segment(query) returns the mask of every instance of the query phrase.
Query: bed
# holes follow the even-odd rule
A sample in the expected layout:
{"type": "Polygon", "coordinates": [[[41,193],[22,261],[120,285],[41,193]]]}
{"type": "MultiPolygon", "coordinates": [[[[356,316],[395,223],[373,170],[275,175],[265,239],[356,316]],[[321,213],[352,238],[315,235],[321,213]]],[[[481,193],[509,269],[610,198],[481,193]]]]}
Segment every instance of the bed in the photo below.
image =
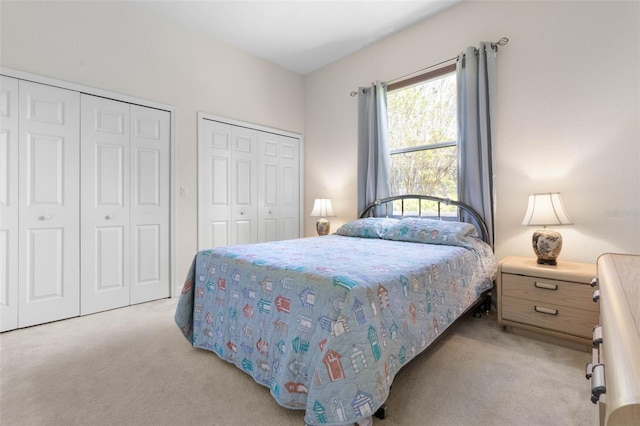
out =
{"type": "Polygon", "coordinates": [[[309,425],[349,425],[369,418],[385,403],[395,375],[401,368],[423,351],[457,319],[481,300],[492,287],[497,268],[491,246],[484,242],[486,228],[477,214],[464,204],[427,196],[406,196],[418,199],[418,209],[407,217],[404,206],[410,203],[406,197],[394,197],[374,202],[362,212],[359,218],[340,227],[333,235],[211,249],[196,254],[182,290],[175,315],[176,323],[189,343],[195,347],[211,351],[251,376],[258,383],[269,388],[274,399],[285,408],[305,410],[305,422],[309,425]],[[476,224],[448,220],[439,213],[443,203],[463,210],[475,218],[476,224]],[[438,218],[425,217],[420,206],[424,200],[437,202],[438,218]]]}

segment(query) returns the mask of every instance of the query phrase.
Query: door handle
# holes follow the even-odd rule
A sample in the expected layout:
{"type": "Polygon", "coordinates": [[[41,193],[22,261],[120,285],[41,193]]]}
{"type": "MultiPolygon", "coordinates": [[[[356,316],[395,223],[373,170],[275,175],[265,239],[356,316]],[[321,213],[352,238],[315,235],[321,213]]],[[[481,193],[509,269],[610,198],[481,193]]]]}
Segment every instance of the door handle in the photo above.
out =
{"type": "Polygon", "coordinates": [[[38,220],[43,221],[50,220],[51,218],[51,216],[49,215],[43,215],[39,217],[38,220]]]}
{"type": "Polygon", "coordinates": [[[114,219],[115,216],[110,214],[104,217],[106,218],[104,219],[109,220],[114,219]]]}

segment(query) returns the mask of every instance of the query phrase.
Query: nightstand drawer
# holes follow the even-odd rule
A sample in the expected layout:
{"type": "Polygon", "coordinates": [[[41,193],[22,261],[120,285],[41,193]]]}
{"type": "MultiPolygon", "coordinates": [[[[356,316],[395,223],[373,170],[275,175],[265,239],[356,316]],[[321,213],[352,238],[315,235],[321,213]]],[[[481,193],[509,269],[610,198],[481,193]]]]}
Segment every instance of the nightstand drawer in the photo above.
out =
{"type": "Polygon", "coordinates": [[[505,296],[503,291],[502,306],[502,315],[503,319],[573,335],[588,338],[592,337],[593,328],[598,322],[598,313],[595,311],[589,311],[566,306],[508,296],[505,296]]]}
{"type": "Polygon", "coordinates": [[[596,303],[592,301],[593,293],[593,289],[588,285],[579,283],[555,280],[544,278],[510,274],[502,274],[502,295],[526,299],[533,301],[548,303],[597,312],[598,308],[596,303]]]}

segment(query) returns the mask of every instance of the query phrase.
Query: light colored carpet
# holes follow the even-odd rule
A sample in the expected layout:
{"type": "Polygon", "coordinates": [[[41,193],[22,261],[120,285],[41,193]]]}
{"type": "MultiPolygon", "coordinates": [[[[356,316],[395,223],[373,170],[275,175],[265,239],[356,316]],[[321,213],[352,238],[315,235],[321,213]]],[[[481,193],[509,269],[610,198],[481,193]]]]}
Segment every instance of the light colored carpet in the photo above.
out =
{"type": "MultiPolygon", "coordinates": [[[[209,352],[191,348],[172,321],[177,298],[158,301],[0,334],[0,424],[4,426],[179,425],[200,426],[254,425],[303,426],[303,412],[284,409],[272,399],[267,389],[257,384],[248,376],[209,352]]],[[[396,378],[388,401],[389,415],[385,420],[374,419],[375,426],[427,425],[595,425],[594,407],[589,400],[589,385],[584,376],[584,366],[589,360],[589,354],[506,333],[499,328],[494,315],[477,319],[470,316],[456,323],[444,337],[404,368],[396,378]]]]}

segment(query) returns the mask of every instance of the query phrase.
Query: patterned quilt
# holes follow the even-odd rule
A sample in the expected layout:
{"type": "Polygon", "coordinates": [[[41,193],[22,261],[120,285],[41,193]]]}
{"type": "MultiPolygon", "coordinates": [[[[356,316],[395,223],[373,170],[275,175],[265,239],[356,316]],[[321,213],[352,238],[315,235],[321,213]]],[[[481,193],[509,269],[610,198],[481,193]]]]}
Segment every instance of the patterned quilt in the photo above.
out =
{"type": "Polygon", "coordinates": [[[432,244],[377,238],[364,238],[334,234],[329,236],[219,248],[200,252],[196,255],[182,291],[174,319],[184,335],[193,346],[215,352],[219,357],[234,364],[270,390],[277,402],[286,408],[306,410],[305,422],[310,425],[345,425],[370,416],[384,403],[395,375],[400,368],[422,351],[487,289],[491,288],[496,271],[495,259],[489,246],[474,238],[461,245],[432,244]]]}

